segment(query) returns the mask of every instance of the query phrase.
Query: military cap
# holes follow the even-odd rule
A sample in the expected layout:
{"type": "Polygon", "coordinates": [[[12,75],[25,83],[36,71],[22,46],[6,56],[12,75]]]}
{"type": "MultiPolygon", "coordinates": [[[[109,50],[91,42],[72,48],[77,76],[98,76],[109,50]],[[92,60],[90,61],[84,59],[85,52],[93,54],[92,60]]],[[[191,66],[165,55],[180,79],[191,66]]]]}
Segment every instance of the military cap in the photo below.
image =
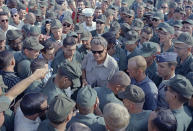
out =
{"type": "Polygon", "coordinates": [[[132,29],[137,30],[141,30],[144,26],[144,24],[142,20],[137,18],[135,19],[134,19],[131,26],[132,26],[132,29]]]}
{"type": "Polygon", "coordinates": [[[175,0],[176,3],[182,3],[184,1],[182,0],[175,0]]]}
{"type": "Polygon", "coordinates": [[[68,17],[63,17],[62,21],[63,25],[65,23],[67,23],[72,25],[73,23],[73,21],[71,17],[67,16],[68,17]]]}
{"type": "Polygon", "coordinates": [[[47,5],[48,5],[46,1],[41,1],[39,4],[40,7],[47,7],[47,5]]]}
{"type": "Polygon", "coordinates": [[[15,40],[20,37],[22,36],[22,32],[19,30],[8,30],[6,36],[7,40],[15,40]]]}
{"type": "Polygon", "coordinates": [[[30,35],[35,36],[42,34],[41,33],[41,31],[39,27],[37,26],[31,26],[30,31],[30,35]]]}
{"type": "Polygon", "coordinates": [[[77,96],[76,103],[81,107],[91,107],[96,103],[97,95],[97,91],[96,93],[95,89],[91,88],[92,87],[88,85],[84,87],[79,90],[77,96]]]}
{"type": "Polygon", "coordinates": [[[84,40],[89,40],[92,36],[90,32],[85,30],[86,31],[83,31],[82,35],[81,33],[81,38],[79,39],[84,40]]]}
{"type": "Polygon", "coordinates": [[[156,55],[156,60],[158,63],[167,62],[177,62],[177,53],[173,52],[166,52],[156,55]]]}
{"type": "Polygon", "coordinates": [[[113,21],[110,26],[110,27],[109,31],[115,34],[120,31],[120,25],[117,21],[113,21]]]}
{"type": "Polygon", "coordinates": [[[182,43],[193,46],[193,39],[191,35],[187,32],[183,32],[183,34],[182,32],[174,42],[177,43],[182,43]]]}
{"type": "Polygon", "coordinates": [[[169,8],[170,8],[174,9],[178,7],[178,4],[175,2],[170,2],[169,4],[169,8]]]}
{"type": "Polygon", "coordinates": [[[12,8],[10,11],[11,15],[18,14],[18,12],[16,8],[12,8]]]}
{"type": "Polygon", "coordinates": [[[49,0],[49,4],[51,5],[55,5],[55,0],[49,0]]]}
{"type": "Polygon", "coordinates": [[[52,19],[50,20],[55,19],[57,18],[57,17],[55,12],[48,11],[47,13],[46,11],[46,18],[48,19],[52,19]]]}
{"type": "Polygon", "coordinates": [[[34,12],[34,15],[37,16],[42,16],[42,13],[40,9],[36,9],[34,12]]]}
{"type": "Polygon", "coordinates": [[[189,80],[185,77],[181,75],[176,75],[176,76],[170,79],[171,80],[166,80],[164,84],[169,87],[171,87],[172,91],[173,90],[182,96],[188,99],[191,99],[193,94],[193,89],[191,84],[189,80]]]}
{"type": "Polygon", "coordinates": [[[55,29],[62,28],[63,27],[61,23],[58,19],[54,19],[53,21],[52,19],[51,26],[52,29],[57,28],[55,29]]]}
{"type": "Polygon", "coordinates": [[[153,10],[154,6],[153,5],[147,4],[145,7],[146,9],[153,10]]]}
{"type": "Polygon", "coordinates": [[[109,9],[113,9],[111,10],[118,11],[119,9],[119,7],[115,5],[111,5],[107,8],[109,9]]]}
{"type": "Polygon", "coordinates": [[[139,40],[139,36],[137,32],[133,30],[132,31],[128,31],[126,34],[126,38],[124,42],[126,44],[134,44],[139,40]]]}
{"type": "Polygon", "coordinates": [[[83,25],[77,24],[76,24],[74,28],[74,31],[79,34],[84,32],[82,31],[84,30],[82,26],[83,25]]]}
{"type": "Polygon", "coordinates": [[[72,31],[70,31],[67,35],[67,37],[78,37],[78,34],[76,32],[72,31]]]}
{"type": "Polygon", "coordinates": [[[129,24],[127,23],[122,23],[121,26],[121,30],[124,32],[129,32],[127,31],[131,30],[131,28],[129,24]]]}
{"type": "Polygon", "coordinates": [[[0,31],[0,41],[6,40],[6,37],[4,32],[2,31],[0,31]]]}
{"type": "Polygon", "coordinates": [[[120,12],[125,14],[127,11],[128,10],[130,10],[126,7],[121,7],[120,10],[120,12]]]}
{"type": "Polygon", "coordinates": [[[125,14],[129,16],[134,16],[135,14],[136,13],[132,10],[130,9],[126,11],[125,14]]]}
{"type": "Polygon", "coordinates": [[[158,11],[154,13],[152,18],[160,20],[163,20],[164,18],[164,14],[162,12],[158,11]]]}
{"type": "Polygon", "coordinates": [[[44,47],[44,46],[40,44],[38,39],[34,37],[29,37],[25,39],[23,43],[23,48],[31,49],[35,50],[39,50],[39,51],[43,49],[44,47]]]}
{"type": "Polygon", "coordinates": [[[49,120],[52,122],[58,123],[59,122],[65,121],[70,113],[72,112],[74,107],[75,107],[75,102],[71,99],[62,95],[59,95],[57,96],[51,101],[48,111],[47,115],[49,120]]]}
{"type": "Polygon", "coordinates": [[[104,14],[105,14],[106,18],[107,17],[114,15],[115,11],[114,13],[114,10],[110,9],[107,9],[104,14]]]}
{"type": "Polygon", "coordinates": [[[148,57],[156,53],[157,51],[157,49],[155,45],[157,43],[152,42],[148,41],[150,42],[145,42],[142,44],[142,48],[140,49],[138,53],[140,53],[138,54],[144,57],[148,57]]]}
{"type": "Polygon", "coordinates": [[[86,8],[82,10],[82,14],[86,17],[90,17],[93,16],[94,12],[95,11],[91,8],[86,8]]]}
{"type": "Polygon", "coordinates": [[[186,14],[184,9],[179,7],[177,7],[174,11],[174,13],[179,13],[186,14]]]}
{"type": "Polygon", "coordinates": [[[4,111],[7,111],[8,110],[11,103],[11,100],[6,96],[2,95],[1,97],[0,95],[0,113],[4,111]]]}
{"type": "Polygon", "coordinates": [[[55,0],[57,4],[62,5],[65,1],[66,0],[55,0]]]}
{"type": "Polygon", "coordinates": [[[139,87],[135,85],[129,85],[124,92],[122,92],[118,93],[118,97],[122,99],[127,99],[135,103],[141,103],[145,101],[145,94],[143,90],[144,89],[142,89],[139,87]]]}
{"type": "Polygon", "coordinates": [[[17,9],[20,10],[20,9],[25,10],[26,10],[26,6],[20,2],[19,1],[17,9]]]}
{"type": "Polygon", "coordinates": [[[121,3],[123,4],[127,4],[128,3],[127,0],[122,0],[121,3]]]}
{"type": "Polygon", "coordinates": [[[25,24],[22,26],[22,30],[27,33],[29,33],[31,26],[30,24],[25,24]]]}
{"type": "Polygon", "coordinates": [[[188,24],[193,25],[193,20],[189,19],[187,19],[183,21],[182,20],[182,24],[188,24]]]}
{"type": "Polygon", "coordinates": [[[100,22],[105,23],[106,21],[106,16],[104,15],[100,15],[96,18],[96,22],[100,22]]]}
{"type": "Polygon", "coordinates": [[[164,23],[160,24],[160,26],[158,26],[158,29],[163,31],[167,33],[174,34],[174,28],[167,23],[166,22],[162,22],[164,23]]]}
{"type": "Polygon", "coordinates": [[[182,24],[182,20],[176,20],[172,25],[173,27],[177,27],[181,28],[183,25],[182,24]]]}

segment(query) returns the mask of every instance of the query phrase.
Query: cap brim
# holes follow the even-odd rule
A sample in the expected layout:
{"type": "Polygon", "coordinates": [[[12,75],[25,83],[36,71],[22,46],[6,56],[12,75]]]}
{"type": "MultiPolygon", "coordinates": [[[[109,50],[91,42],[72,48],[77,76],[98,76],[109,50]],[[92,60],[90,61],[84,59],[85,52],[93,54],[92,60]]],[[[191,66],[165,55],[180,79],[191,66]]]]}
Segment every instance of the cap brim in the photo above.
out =
{"type": "Polygon", "coordinates": [[[177,40],[175,40],[174,43],[182,43],[183,45],[184,42],[177,40]]]}
{"type": "Polygon", "coordinates": [[[105,25],[105,21],[104,21],[100,19],[96,19],[96,23],[98,21],[104,23],[105,25]]]}
{"type": "Polygon", "coordinates": [[[44,46],[40,44],[39,45],[31,48],[31,49],[40,51],[41,50],[45,47],[44,46]]]}
{"type": "Polygon", "coordinates": [[[81,40],[89,40],[91,38],[89,37],[83,37],[85,38],[81,38],[81,40]]]}
{"type": "Polygon", "coordinates": [[[126,44],[124,45],[135,44],[138,40],[138,39],[136,40],[131,41],[127,41],[123,42],[126,44]]]}

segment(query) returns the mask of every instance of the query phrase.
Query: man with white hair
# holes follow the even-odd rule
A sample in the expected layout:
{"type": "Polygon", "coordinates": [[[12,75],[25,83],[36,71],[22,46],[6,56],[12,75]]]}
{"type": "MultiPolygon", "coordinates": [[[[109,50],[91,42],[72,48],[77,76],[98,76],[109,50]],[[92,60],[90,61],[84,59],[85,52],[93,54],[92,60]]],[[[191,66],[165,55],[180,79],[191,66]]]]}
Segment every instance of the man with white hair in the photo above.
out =
{"type": "Polygon", "coordinates": [[[125,131],[128,124],[129,124],[130,116],[126,108],[123,106],[119,104],[114,103],[110,103],[106,105],[105,106],[103,111],[103,115],[105,120],[106,128],[110,131],[125,131]]]}
{"type": "Polygon", "coordinates": [[[85,17],[85,22],[83,22],[83,25],[82,23],[84,29],[90,31],[96,30],[96,22],[93,22],[93,17],[94,19],[93,13],[94,15],[94,10],[91,8],[86,8],[82,10],[82,13],[85,17]]]}

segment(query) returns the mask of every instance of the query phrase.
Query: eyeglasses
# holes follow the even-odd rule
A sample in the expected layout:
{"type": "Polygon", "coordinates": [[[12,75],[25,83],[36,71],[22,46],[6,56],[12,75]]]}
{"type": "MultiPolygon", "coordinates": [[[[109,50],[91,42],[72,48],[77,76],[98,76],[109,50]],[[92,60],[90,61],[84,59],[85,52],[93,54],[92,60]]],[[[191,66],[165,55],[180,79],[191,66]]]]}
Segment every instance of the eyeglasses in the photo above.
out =
{"type": "Polygon", "coordinates": [[[95,54],[102,54],[104,51],[104,49],[100,51],[96,51],[92,50],[92,53],[95,54]]]}
{"type": "Polygon", "coordinates": [[[70,25],[72,24],[64,23],[63,26],[68,27],[72,26],[70,25]]]}
{"type": "Polygon", "coordinates": [[[98,22],[100,21],[96,22],[96,24],[105,24],[102,22],[98,22]]]}
{"type": "Polygon", "coordinates": [[[161,7],[162,9],[166,9],[168,7],[161,7]]]}
{"type": "Polygon", "coordinates": [[[1,20],[1,22],[4,22],[2,23],[6,22],[7,24],[8,20],[9,19],[4,19],[6,20],[1,20]]]}
{"type": "Polygon", "coordinates": [[[151,20],[157,22],[159,20],[154,18],[151,20]]]}

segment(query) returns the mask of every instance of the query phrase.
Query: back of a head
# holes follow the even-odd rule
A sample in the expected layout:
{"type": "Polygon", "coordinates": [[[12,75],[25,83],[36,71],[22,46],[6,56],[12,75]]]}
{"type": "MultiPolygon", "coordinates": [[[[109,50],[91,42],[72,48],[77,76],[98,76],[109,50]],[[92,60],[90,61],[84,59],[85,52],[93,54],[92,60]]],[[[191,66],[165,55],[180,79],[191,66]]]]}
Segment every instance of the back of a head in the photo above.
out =
{"type": "Polygon", "coordinates": [[[0,66],[0,70],[1,70],[7,67],[11,64],[11,61],[14,57],[12,53],[8,51],[3,51],[1,52],[0,53],[0,64],[1,62],[0,66]]]}
{"type": "Polygon", "coordinates": [[[72,123],[70,127],[69,127],[67,131],[91,131],[91,129],[87,126],[84,124],[77,122],[73,122],[75,123],[72,123]]]}
{"type": "Polygon", "coordinates": [[[116,38],[114,34],[110,32],[107,32],[103,34],[102,37],[104,37],[108,43],[108,44],[112,44],[115,45],[116,43],[116,38]]]}
{"type": "Polygon", "coordinates": [[[105,40],[106,39],[100,36],[96,36],[98,37],[93,37],[93,39],[91,41],[91,46],[94,45],[100,45],[104,47],[106,50],[107,46],[107,41],[105,40]]]}
{"type": "Polygon", "coordinates": [[[63,45],[64,47],[69,46],[71,46],[76,45],[76,41],[74,37],[66,37],[63,41],[63,45]]]}
{"type": "Polygon", "coordinates": [[[136,56],[135,56],[128,60],[128,65],[130,62],[134,62],[136,64],[136,68],[138,69],[142,69],[145,73],[145,71],[147,67],[147,63],[144,57],[142,56],[138,56],[140,55],[136,56]]]}
{"type": "Polygon", "coordinates": [[[37,58],[33,60],[30,66],[32,73],[36,70],[39,69],[44,68],[47,63],[45,59],[41,58],[37,58]]]}
{"type": "Polygon", "coordinates": [[[33,93],[29,93],[25,95],[20,103],[20,106],[21,110],[25,116],[29,116],[33,115],[37,113],[40,113],[42,111],[40,106],[41,106],[42,103],[47,100],[47,98],[44,94],[40,93],[35,93],[35,92],[33,93]]]}
{"type": "Polygon", "coordinates": [[[110,103],[106,104],[103,110],[103,114],[105,121],[107,127],[111,129],[108,130],[112,130],[112,131],[124,129],[128,126],[129,122],[130,116],[126,108],[123,106],[119,104],[115,103],[110,103]]]}

